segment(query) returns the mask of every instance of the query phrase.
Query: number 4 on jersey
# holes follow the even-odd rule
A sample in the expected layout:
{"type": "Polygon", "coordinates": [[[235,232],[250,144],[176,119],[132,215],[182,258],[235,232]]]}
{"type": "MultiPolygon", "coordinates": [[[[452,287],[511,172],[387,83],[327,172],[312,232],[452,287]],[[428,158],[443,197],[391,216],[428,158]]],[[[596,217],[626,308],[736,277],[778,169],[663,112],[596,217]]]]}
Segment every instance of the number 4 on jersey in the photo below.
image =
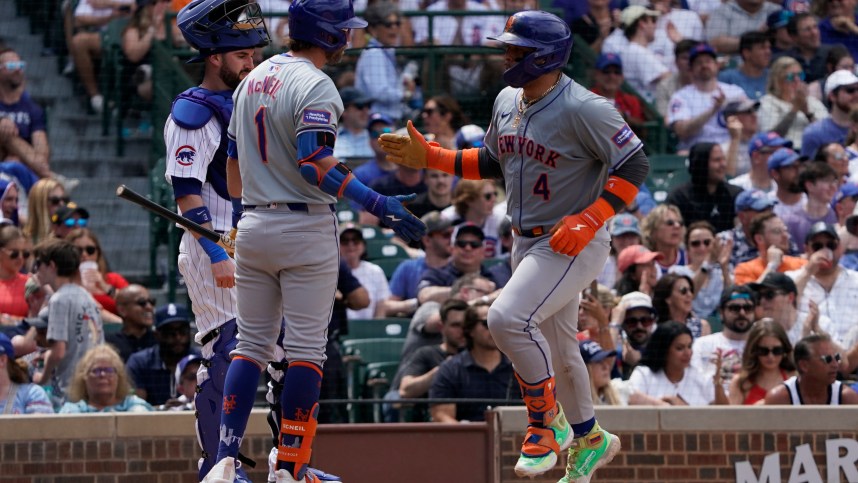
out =
{"type": "Polygon", "coordinates": [[[548,183],[548,179],[547,174],[543,173],[538,178],[533,188],[533,194],[542,197],[544,201],[548,201],[550,198],[550,189],[548,183]]]}

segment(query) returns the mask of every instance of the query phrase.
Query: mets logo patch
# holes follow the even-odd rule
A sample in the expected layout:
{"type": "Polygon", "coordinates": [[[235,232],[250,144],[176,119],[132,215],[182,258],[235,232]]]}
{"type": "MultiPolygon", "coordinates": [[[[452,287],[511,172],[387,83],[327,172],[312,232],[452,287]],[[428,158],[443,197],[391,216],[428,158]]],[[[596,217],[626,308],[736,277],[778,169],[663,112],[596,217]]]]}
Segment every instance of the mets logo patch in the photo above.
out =
{"type": "Polygon", "coordinates": [[[611,138],[615,145],[621,148],[630,141],[634,134],[630,127],[626,124],[611,138]]]}
{"type": "Polygon", "coordinates": [[[196,153],[196,151],[193,146],[188,145],[184,145],[176,150],[175,154],[175,158],[177,163],[182,166],[190,166],[193,164],[196,153]]]}
{"type": "Polygon", "coordinates": [[[309,109],[305,109],[303,113],[303,122],[306,124],[322,124],[327,125],[331,123],[331,113],[326,111],[309,109]]]}

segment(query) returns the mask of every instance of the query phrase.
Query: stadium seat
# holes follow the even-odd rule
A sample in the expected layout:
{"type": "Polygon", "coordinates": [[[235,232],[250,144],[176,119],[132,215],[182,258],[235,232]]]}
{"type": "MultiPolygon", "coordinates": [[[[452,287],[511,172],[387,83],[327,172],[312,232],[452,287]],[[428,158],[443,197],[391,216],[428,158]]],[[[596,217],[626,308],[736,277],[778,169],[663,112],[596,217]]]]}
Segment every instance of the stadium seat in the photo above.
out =
{"type": "MultiPolygon", "coordinates": [[[[346,390],[348,399],[358,399],[364,396],[364,382],[367,377],[368,366],[370,363],[400,361],[400,353],[404,344],[405,338],[371,338],[369,339],[350,339],[342,341],[343,362],[346,369],[346,390]]],[[[358,422],[368,419],[366,410],[354,404],[348,404],[349,422],[358,422]]]]}
{"type": "Polygon", "coordinates": [[[482,263],[483,268],[488,269],[496,265],[501,265],[499,264],[507,263],[508,258],[504,257],[497,257],[485,259],[482,263]]]}
{"type": "MultiPolygon", "coordinates": [[[[386,362],[376,362],[368,364],[366,370],[366,379],[364,385],[364,395],[369,398],[374,399],[379,399],[383,398],[390,388],[399,366],[399,361],[390,361],[386,362]]],[[[380,404],[373,404],[372,409],[372,422],[379,423],[383,422],[382,407],[380,404]]]]}
{"type": "Polygon", "coordinates": [[[406,337],[411,318],[378,318],[376,319],[353,319],[348,321],[348,334],[340,337],[342,340],[365,339],[397,339],[406,337]]]}
{"type": "Polygon", "coordinates": [[[652,193],[654,200],[658,203],[664,202],[670,190],[679,185],[691,179],[686,164],[687,157],[683,155],[667,154],[657,154],[649,157],[650,165],[650,172],[646,182],[652,193]]]}
{"type": "Polygon", "coordinates": [[[388,258],[409,258],[408,254],[404,248],[383,238],[379,239],[367,239],[364,233],[364,237],[366,240],[366,260],[373,261],[388,258]]]}

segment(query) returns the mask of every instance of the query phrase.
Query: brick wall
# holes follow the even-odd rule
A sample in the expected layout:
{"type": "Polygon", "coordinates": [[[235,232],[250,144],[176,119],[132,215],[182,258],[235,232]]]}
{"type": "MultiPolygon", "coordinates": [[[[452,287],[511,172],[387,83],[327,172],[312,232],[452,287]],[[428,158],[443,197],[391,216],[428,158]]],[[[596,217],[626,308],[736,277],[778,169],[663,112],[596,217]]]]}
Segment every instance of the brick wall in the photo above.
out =
{"type": "MultiPolygon", "coordinates": [[[[809,444],[823,483],[835,483],[826,479],[826,440],[844,438],[858,441],[858,410],[851,408],[769,408],[710,407],[706,408],[674,408],[659,410],[652,408],[611,408],[599,411],[597,415],[601,425],[621,438],[622,450],[610,465],[598,471],[592,481],[601,483],[686,482],[735,483],[736,479],[735,462],[749,461],[756,475],[760,476],[763,459],[769,454],[780,451],[781,482],[788,483],[793,462],[795,446],[809,444]]],[[[522,482],[513,473],[526,423],[524,411],[503,409],[499,413],[501,464],[500,478],[503,483],[522,482]]],[[[565,456],[555,469],[531,482],[536,483],[555,483],[564,476],[565,456]]],[[[858,450],[851,463],[855,470],[853,475],[858,474],[858,450]]],[[[858,482],[847,478],[842,472],[836,482],[858,482]]]]}

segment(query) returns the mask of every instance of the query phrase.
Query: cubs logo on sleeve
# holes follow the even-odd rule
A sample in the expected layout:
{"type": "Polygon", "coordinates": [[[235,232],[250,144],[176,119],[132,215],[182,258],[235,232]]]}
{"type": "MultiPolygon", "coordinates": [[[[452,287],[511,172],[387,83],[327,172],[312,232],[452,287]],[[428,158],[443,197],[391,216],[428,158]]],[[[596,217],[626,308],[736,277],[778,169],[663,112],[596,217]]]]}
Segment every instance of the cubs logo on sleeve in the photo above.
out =
{"type": "Polygon", "coordinates": [[[303,114],[303,122],[306,124],[312,124],[329,125],[331,122],[332,115],[329,111],[310,109],[304,109],[303,114]]]}
{"type": "Polygon", "coordinates": [[[194,159],[196,155],[196,151],[195,148],[189,145],[183,145],[176,150],[175,154],[175,158],[177,163],[182,166],[189,166],[193,165],[194,159]]]}

